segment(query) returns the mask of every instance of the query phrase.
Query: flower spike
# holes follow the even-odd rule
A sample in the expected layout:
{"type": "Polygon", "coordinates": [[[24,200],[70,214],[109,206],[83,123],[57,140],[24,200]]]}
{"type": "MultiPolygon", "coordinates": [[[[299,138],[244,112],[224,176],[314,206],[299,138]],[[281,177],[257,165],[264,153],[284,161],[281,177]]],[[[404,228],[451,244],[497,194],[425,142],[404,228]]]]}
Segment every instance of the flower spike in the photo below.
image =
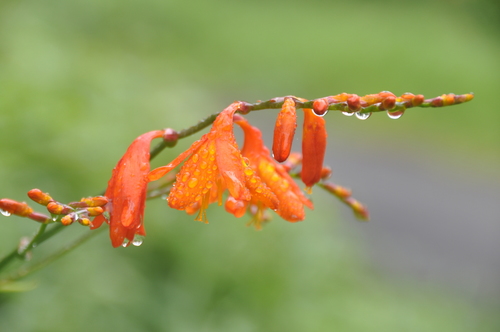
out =
{"type": "Polygon", "coordinates": [[[112,172],[112,176],[108,183],[105,195],[110,201],[106,206],[106,210],[110,216],[109,220],[102,214],[97,216],[91,223],[91,229],[99,228],[105,220],[110,226],[110,236],[113,247],[117,247],[123,244],[125,239],[132,242],[136,234],[144,236],[145,232],[143,224],[143,218],[147,188],[149,168],[150,144],[153,139],[164,136],[164,131],[160,130],[156,130],[144,134],[135,139],[129,147],[112,172]]]}

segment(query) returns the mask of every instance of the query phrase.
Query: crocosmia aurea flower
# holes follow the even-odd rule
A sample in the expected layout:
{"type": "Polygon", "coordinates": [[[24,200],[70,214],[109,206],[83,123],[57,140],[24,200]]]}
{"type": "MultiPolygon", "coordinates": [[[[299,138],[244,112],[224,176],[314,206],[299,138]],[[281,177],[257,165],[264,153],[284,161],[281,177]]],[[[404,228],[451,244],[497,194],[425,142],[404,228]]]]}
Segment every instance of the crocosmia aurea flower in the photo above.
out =
{"type": "Polygon", "coordinates": [[[107,219],[104,214],[95,217],[91,224],[92,229],[99,228],[104,221],[110,224],[110,236],[113,246],[115,247],[132,242],[136,234],[141,236],[145,236],[145,230],[143,224],[143,218],[150,165],[149,161],[150,153],[150,144],[152,140],[163,136],[164,132],[163,129],[146,133],[135,139],[113,170],[111,178],[108,183],[105,195],[110,201],[105,208],[109,215],[107,219]]]}
{"type": "Polygon", "coordinates": [[[217,201],[222,205],[222,193],[227,188],[231,196],[240,201],[250,201],[252,197],[257,197],[272,209],[277,209],[277,200],[275,196],[263,182],[256,176],[251,168],[243,158],[236,142],[233,131],[233,115],[240,107],[240,103],[236,102],[232,104],[218,115],[212,126],[210,132],[204,135],[187,150],[181,154],[169,164],[151,171],[149,175],[149,180],[154,181],[165,175],[187,158],[181,169],[176,176],[176,181],[168,197],[168,203],[170,207],[190,213],[200,210],[196,220],[207,222],[206,209],[210,203],[217,201]]]}
{"type": "MultiPolygon", "coordinates": [[[[260,179],[269,187],[271,191],[278,198],[278,206],[274,211],[285,220],[293,222],[300,221],[305,218],[304,206],[313,208],[312,202],[306,198],[296,183],[288,173],[284,165],[277,163],[271,156],[269,151],[263,142],[261,131],[257,128],[251,125],[241,116],[235,115],[235,123],[239,125],[244,131],[244,144],[242,150],[243,157],[247,158],[250,165],[260,179]]],[[[235,200],[228,200],[226,207],[227,211],[246,208],[247,206],[254,207],[254,217],[252,221],[257,229],[261,229],[261,224],[265,217],[263,211],[267,206],[257,196],[253,196],[249,202],[240,202],[240,204],[236,204],[235,200]]]]}

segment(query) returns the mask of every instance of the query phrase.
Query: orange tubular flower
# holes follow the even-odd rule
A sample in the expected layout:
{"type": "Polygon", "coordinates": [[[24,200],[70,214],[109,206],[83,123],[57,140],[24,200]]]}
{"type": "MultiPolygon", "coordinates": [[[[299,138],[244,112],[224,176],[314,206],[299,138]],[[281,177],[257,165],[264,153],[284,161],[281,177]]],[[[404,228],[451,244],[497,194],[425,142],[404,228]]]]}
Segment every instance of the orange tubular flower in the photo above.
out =
{"type": "Polygon", "coordinates": [[[257,197],[269,207],[273,209],[277,208],[277,200],[275,196],[255,174],[243,158],[238,148],[233,132],[233,114],[240,109],[240,102],[235,102],[221,112],[214,122],[210,132],[204,135],[187,150],[181,154],[168,165],[155,169],[149,173],[149,182],[159,179],[181,163],[184,159],[188,158],[176,176],[176,181],[168,197],[168,203],[170,207],[190,213],[200,210],[196,220],[207,222],[205,211],[209,204],[218,200],[222,205],[222,193],[227,188],[231,196],[238,200],[248,202],[253,197],[257,197]]]}
{"type": "Polygon", "coordinates": [[[296,113],[295,102],[291,97],[285,99],[284,103],[281,110],[278,115],[274,130],[274,136],[272,150],[274,159],[279,162],[285,161],[288,157],[290,153],[296,128],[297,125],[296,120],[297,116],[296,113]]]}
{"type": "Polygon", "coordinates": [[[105,195],[111,201],[104,207],[111,217],[108,219],[102,214],[93,219],[91,225],[91,229],[99,228],[105,220],[110,226],[110,236],[113,247],[117,247],[123,244],[125,239],[132,242],[136,233],[144,237],[145,231],[143,224],[143,218],[147,188],[149,168],[150,144],[152,140],[163,136],[164,131],[158,130],[146,133],[138,137],[134,141],[129,147],[112,172],[105,195]]]}
{"type": "Polygon", "coordinates": [[[302,164],[301,178],[308,190],[321,179],[323,164],[327,141],[327,135],[324,118],[316,115],[312,109],[304,109],[304,114],[305,114],[303,127],[302,150],[303,159],[302,164]]]}
{"type": "MultiPolygon", "coordinates": [[[[243,129],[245,138],[242,151],[242,155],[248,159],[251,167],[276,196],[279,201],[276,213],[286,220],[292,222],[300,221],[305,218],[304,205],[312,209],[313,205],[311,201],[306,198],[296,183],[291,177],[284,166],[276,162],[270,155],[269,150],[265,147],[260,130],[252,126],[242,116],[235,116],[235,122],[243,129]]],[[[260,229],[264,217],[263,210],[265,206],[258,196],[252,196],[252,200],[248,203],[257,207],[253,221],[256,228],[260,229]]],[[[238,205],[236,201],[231,198],[226,205],[226,209],[237,216],[241,215],[241,211],[247,207],[242,204],[238,205]]]]}

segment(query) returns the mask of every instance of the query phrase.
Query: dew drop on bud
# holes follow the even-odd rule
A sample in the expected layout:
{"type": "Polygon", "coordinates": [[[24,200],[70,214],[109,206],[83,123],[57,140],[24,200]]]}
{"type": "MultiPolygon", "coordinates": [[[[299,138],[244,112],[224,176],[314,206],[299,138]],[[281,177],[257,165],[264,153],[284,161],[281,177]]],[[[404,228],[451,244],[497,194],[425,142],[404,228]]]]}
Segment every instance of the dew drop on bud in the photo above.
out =
{"type": "Polygon", "coordinates": [[[352,112],[347,112],[346,111],[342,112],[343,115],[348,116],[352,116],[355,114],[352,112]]]}
{"type": "Polygon", "coordinates": [[[134,238],[133,242],[132,240],[132,245],[137,247],[142,245],[143,241],[143,237],[141,236],[136,235],[134,238]]]}
{"type": "Polygon", "coordinates": [[[0,213],[4,216],[11,216],[11,213],[7,211],[0,209],[0,213]]]}
{"type": "Polygon", "coordinates": [[[328,113],[328,110],[327,110],[322,113],[318,112],[317,113],[314,109],[313,112],[316,116],[323,117],[328,113]]]}
{"type": "Polygon", "coordinates": [[[404,113],[404,111],[391,112],[387,111],[387,114],[389,118],[394,119],[399,119],[404,113]]]}
{"type": "Polygon", "coordinates": [[[365,120],[369,118],[371,115],[371,113],[366,113],[356,112],[355,114],[357,118],[361,120],[365,120]]]}
{"type": "Polygon", "coordinates": [[[128,247],[130,243],[131,242],[127,239],[124,239],[123,244],[122,242],[122,247],[128,247]]]}

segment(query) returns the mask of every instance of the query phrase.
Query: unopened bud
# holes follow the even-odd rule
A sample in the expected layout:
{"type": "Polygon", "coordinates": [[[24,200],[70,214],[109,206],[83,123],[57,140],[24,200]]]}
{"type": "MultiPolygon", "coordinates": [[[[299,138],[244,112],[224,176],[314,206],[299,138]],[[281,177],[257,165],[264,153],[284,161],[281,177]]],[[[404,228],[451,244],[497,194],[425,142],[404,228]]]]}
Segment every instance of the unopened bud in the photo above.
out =
{"type": "Polygon", "coordinates": [[[61,218],[61,224],[64,226],[68,226],[72,224],[75,220],[76,219],[76,215],[72,213],[71,214],[65,215],[65,216],[61,218]]]}
{"type": "Polygon", "coordinates": [[[86,207],[96,207],[105,206],[109,201],[107,197],[103,196],[96,196],[94,197],[82,198],[81,201],[82,202],[86,204],[86,207]]]}
{"type": "Polygon", "coordinates": [[[350,111],[355,112],[359,111],[361,107],[361,104],[360,99],[358,95],[353,94],[347,99],[347,103],[350,111]]]}
{"type": "Polygon", "coordinates": [[[100,206],[96,207],[90,207],[86,209],[90,217],[91,216],[97,216],[103,213],[104,211],[105,210],[101,207],[100,206]]]}
{"type": "Polygon", "coordinates": [[[290,153],[297,124],[296,121],[297,116],[296,114],[295,101],[291,98],[285,98],[283,105],[275,124],[273,142],[272,150],[274,159],[279,162],[285,161],[288,157],[290,153]]]}
{"type": "Polygon", "coordinates": [[[170,128],[168,128],[164,130],[163,139],[165,143],[167,143],[168,146],[171,147],[175,146],[179,138],[179,136],[178,132],[170,128]]]}
{"type": "Polygon", "coordinates": [[[47,193],[42,192],[40,189],[33,189],[28,192],[28,197],[37,203],[46,206],[49,202],[53,201],[52,197],[47,193]]]}
{"type": "Polygon", "coordinates": [[[345,201],[352,209],[356,217],[362,220],[368,221],[369,219],[369,213],[366,207],[354,198],[351,197],[345,200],[345,201]]]}
{"type": "Polygon", "coordinates": [[[53,201],[51,202],[49,202],[47,206],[47,209],[50,213],[58,215],[67,214],[73,211],[74,210],[70,207],[53,201]]]}
{"type": "Polygon", "coordinates": [[[82,225],[85,226],[89,226],[90,224],[90,220],[87,218],[80,218],[79,220],[78,218],[78,222],[82,225]]]}
{"type": "Polygon", "coordinates": [[[329,105],[328,100],[327,102],[326,98],[320,98],[322,99],[318,99],[313,102],[313,110],[315,114],[319,116],[323,116],[327,113],[329,105]]]}
{"type": "Polygon", "coordinates": [[[0,199],[0,209],[7,212],[9,214],[13,214],[18,216],[25,217],[33,213],[33,210],[24,202],[19,202],[14,200],[8,199],[0,199]]]}

